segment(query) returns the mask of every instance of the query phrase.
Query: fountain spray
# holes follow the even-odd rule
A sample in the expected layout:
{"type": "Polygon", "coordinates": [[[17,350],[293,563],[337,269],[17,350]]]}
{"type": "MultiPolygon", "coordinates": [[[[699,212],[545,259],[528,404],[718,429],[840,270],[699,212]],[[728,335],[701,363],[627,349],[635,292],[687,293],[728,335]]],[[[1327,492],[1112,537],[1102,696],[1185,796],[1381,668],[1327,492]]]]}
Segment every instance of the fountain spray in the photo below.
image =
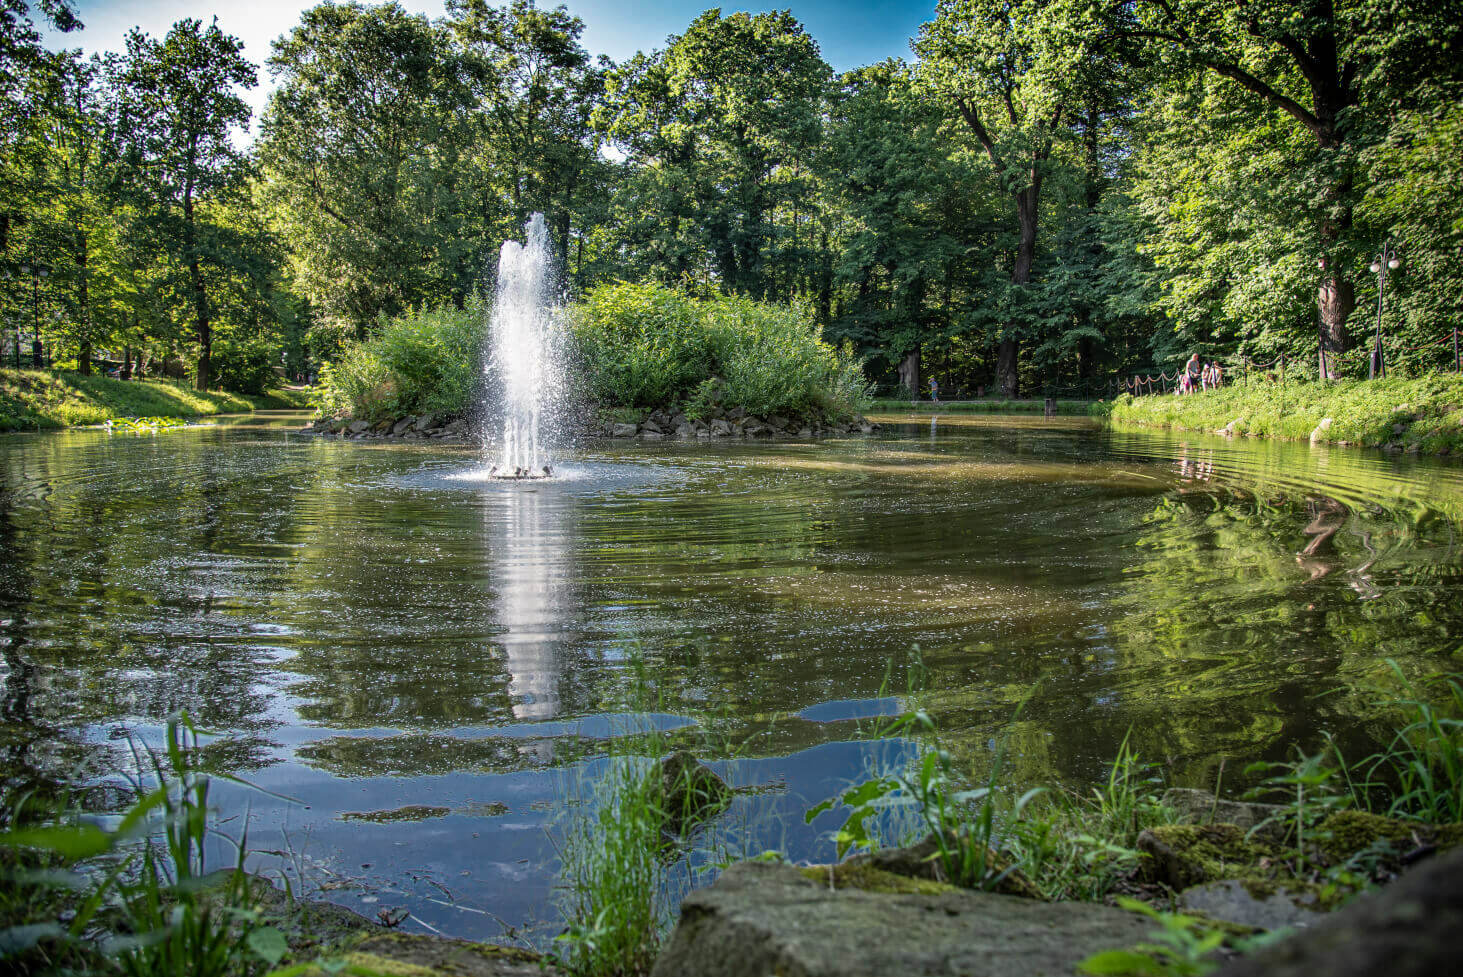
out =
{"type": "Polygon", "coordinates": [[[525,226],[526,239],[523,245],[511,240],[503,242],[500,253],[495,301],[490,323],[490,353],[486,370],[499,383],[504,416],[501,442],[490,475],[501,478],[545,478],[552,472],[546,436],[552,430],[547,415],[562,393],[562,373],[558,360],[558,314],[548,230],[543,215],[535,212],[525,226]]]}

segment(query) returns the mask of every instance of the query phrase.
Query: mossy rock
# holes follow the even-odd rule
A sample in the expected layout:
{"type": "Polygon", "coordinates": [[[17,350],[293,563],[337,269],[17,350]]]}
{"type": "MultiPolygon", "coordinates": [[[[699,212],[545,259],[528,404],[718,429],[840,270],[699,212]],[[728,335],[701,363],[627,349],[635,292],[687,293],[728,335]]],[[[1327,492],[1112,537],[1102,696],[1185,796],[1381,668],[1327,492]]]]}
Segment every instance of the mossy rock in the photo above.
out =
{"type": "Polygon", "coordinates": [[[852,889],[874,893],[931,895],[957,891],[955,886],[925,878],[914,878],[879,869],[865,862],[846,861],[832,865],[819,865],[800,867],[799,872],[812,881],[836,890],[852,889]]]}
{"type": "Polygon", "coordinates": [[[1258,867],[1262,862],[1277,858],[1282,854],[1277,846],[1250,840],[1244,829],[1232,824],[1209,824],[1205,825],[1161,825],[1143,831],[1137,840],[1137,848],[1147,856],[1143,870],[1148,880],[1165,884],[1176,891],[1198,884],[1226,879],[1245,879],[1266,873],[1258,867]]]}
{"type": "MultiPolygon", "coordinates": [[[[931,834],[917,844],[901,848],[885,849],[848,859],[844,864],[854,866],[867,865],[882,872],[911,879],[921,879],[943,884],[958,884],[968,880],[951,879],[944,865],[935,836],[931,834]]],[[[1045,900],[1045,894],[1003,854],[987,848],[984,863],[987,876],[996,880],[984,888],[997,893],[1039,900],[1045,900]]],[[[958,839],[951,838],[946,847],[952,849],[962,843],[958,839]]],[[[977,883],[963,886],[970,888],[983,888],[977,883]]]]}
{"type": "Polygon", "coordinates": [[[731,789],[717,774],[686,751],[677,751],[661,760],[659,773],[667,831],[674,834],[681,834],[688,828],[718,814],[729,805],[732,795],[731,789]]]}
{"type": "Polygon", "coordinates": [[[1332,864],[1344,862],[1357,853],[1372,849],[1390,848],[1398,859],[1417,848],[1444,850],[1456,847],[1463,842],[1463,824],[1435,825],[1381,816],[1359,811],[1342,811],[1329,816],[1312,830],[1322,854],[1332,864]]]}
{"type": "MultiPolygon", "coordinates": [[[[518,948],[448,939],[433,936],[402,933],[376,933],[342,945],[334,954],[323,954],[324,959],[344,963],[344,967],[336,972],[354,977],[531,977],[554,972],[539,954],[518,948]]],[[[326,977],[328,971],[318,965],[300,970],[296,977],[326,977]]]]}

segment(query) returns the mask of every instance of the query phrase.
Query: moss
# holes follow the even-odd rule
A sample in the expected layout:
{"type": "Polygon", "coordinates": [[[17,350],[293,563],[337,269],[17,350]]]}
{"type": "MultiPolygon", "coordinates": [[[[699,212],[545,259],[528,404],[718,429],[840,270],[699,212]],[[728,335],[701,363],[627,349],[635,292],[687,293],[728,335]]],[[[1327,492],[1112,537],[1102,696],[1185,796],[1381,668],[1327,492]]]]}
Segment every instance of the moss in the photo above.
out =
{"type": "Polygon", "coordinates": [[[1194,868],[1197,882],[1231,878],[1240,879],[1251,875],[1262,860],[1274,857],[1279,853],[1270,846],[1251,841],[1242,829],[1232,824],[1210,824],[1206,825],[1163,825],[1150,829],[1152,836],[1194,868]]]}
{"type": "Polygon", "coordinates": [[[421,805],[409,805],[397,809],[366,812],[344,812],[339,816],[341,820],[354,820],[378,823],[408,822],[443,817],[450,813],[450,808],[421,805]]]}
{"type": "Polygon", "coordinates": [[[929,879],[913,878],[878,869],[864,862],[845,862],[834,865],[817,865],[798,868],[803,875],[819,885],[829,886],[831,873],[831,887],[835,889],[848,889],[887,894],[906,894],[933,895],[957,891],[955,886],[929,879]]]}
{"type": "Polygon", "coordinates": [[[1463,843],[1463,824],[1435,826],[1356,811],[1343,811],[1330,816],[1318,825],[1313,834],[1318,839],[1322,854],[1333,863],[1343,862],[1356,853],[1375,847],[1379,842],[1392,844],[1399,855],[1421,843],[1446,850],[1463,843]]]}

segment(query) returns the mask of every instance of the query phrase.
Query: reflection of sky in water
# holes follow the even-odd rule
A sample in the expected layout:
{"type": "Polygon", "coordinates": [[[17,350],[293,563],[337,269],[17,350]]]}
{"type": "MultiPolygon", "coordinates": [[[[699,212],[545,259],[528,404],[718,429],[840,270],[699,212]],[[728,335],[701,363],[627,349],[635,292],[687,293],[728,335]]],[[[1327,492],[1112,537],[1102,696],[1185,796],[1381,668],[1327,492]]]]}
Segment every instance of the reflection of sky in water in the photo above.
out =
{"type": "Polygon", "coordinates": [[[1144,756],[1171,758],[1175,783],[1208,785],[1227,756],[1226,783],[1246,759],[1275,758],[1324,727],[1360,757],[1369,750],[1365,684],[1387,656],[1416,676],[1439,670],[1443,644],[1463,626],[1457,529],[1463,467],[1296,446],[1104,431],[1060,419],[939,417],[890,428],[883,437],[808,443],[599,443],[541,483],[485,481],[479,452],[423,443],[346,443],[300,438],[270,425],[182,431],[136,440],[83,432],[0,440],[0,767],[11,781],[114,772],[124,730],[156,742],[164,717],[180,707],[223,736],[206,747],[217,763],[300,804],[218,784],[221,810],[254,812],[251,840],[355,908],[409,905],[415,919],[460,936],[495,937],[499,924],[538,920],[547,939],[555,813],[569,778],[593,777],[609,741],[652,726],[746,788],[719,825],[749,851],[783,847],[796,859],[829,858],[836,810],[804,826],[802,812],[883,763],[898,768],[910,745],[861,743],[907,703],[930,710],[957,759],[978,769],[1022,698],[1031,697],[1011,732],[1013,780],[1025,785],[1091,785],[1129,729],[1144,756]],[[446,816],[378,825],[339,817],[409,805],[445,808],[446,816]],[[907,699],[904,665],[912,645],[921,647],[929,687],[907,699]]]}

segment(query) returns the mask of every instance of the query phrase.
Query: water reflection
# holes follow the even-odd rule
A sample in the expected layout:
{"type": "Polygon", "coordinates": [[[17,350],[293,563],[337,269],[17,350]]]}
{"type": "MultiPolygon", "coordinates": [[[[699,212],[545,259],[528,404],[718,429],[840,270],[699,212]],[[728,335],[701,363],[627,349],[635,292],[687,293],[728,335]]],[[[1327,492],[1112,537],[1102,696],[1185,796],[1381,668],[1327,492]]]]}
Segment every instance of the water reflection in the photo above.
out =
{"type": "Polygon", "coordinates": [[[524,720],[547,720],[561,713],[560,684],[566,635],[579,615],[573,584],[573,512],[571,502],[551,486],[533,487],[515,485],[499,490],[484,511],[485,550],[489,553],[490,574],[496,627],[503,631],[496,639],[505,656],[513,717],[524,720]]]}

